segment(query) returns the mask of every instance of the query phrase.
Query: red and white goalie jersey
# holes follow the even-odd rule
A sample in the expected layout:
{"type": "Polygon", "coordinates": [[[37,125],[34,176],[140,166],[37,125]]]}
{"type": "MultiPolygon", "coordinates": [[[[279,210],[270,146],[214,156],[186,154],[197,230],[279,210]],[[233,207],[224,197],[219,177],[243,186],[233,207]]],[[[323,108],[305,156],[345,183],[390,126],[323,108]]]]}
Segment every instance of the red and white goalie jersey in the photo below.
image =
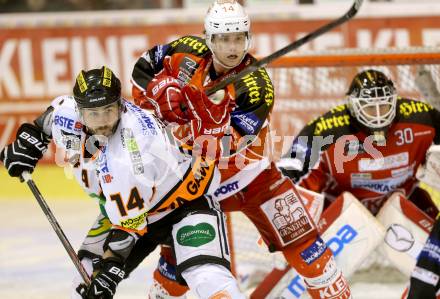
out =
{"type": "Polygon", "coordinates": [[[368,136],[360,127],[349,111],[347,105],[339,106],[312,121],[299,133],[292,146],[291,158],[296,159],[302,167],[298,170],[284,170],[288,175],[305,188],[317,192],[325,192],[328,199],[334,198],[345,191],[349,191],[357,198],[375,215],[387,197],[394,191],[401,191],[409,198],[418,185],[415,175],[418,167],[425,162],[425,157],[429,147],[440,142],[440,112],[427,104],[409,99],[399,98],[397,102],[397,111],[395,119],[387,131],[385,143],[379,144],[373,141],[373,136],[368,136]]]}

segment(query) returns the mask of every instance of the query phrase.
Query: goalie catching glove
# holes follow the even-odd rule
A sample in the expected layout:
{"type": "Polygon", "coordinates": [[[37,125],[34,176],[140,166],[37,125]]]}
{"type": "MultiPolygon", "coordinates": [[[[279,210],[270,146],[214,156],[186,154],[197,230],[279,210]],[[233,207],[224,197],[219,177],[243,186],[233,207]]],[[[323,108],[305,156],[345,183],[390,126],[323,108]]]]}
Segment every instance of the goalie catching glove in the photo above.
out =
{"type": "Polygon", "coordinates": [[[0,159],[4,164],[7,169],[10,176],[15,177],[19,177],[25,170],[32,173],[37,163],[42,157],[45,152],[50,141],[50,137],[45,134],[35,126],[26,122],[20,126],[16,135],[16,140],[12,143],[6,146],[0,153],[0,159]]]}

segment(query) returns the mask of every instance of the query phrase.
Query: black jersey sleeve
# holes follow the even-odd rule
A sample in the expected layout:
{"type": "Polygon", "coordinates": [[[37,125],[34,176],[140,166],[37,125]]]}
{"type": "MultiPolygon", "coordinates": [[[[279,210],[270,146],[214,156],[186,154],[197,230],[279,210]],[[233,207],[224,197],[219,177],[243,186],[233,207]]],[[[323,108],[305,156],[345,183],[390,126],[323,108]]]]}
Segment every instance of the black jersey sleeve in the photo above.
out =
{"type": "Polygon", "coordinates": [[[142,54],[140,58],[137,61],[133,69],[132,76],[132,83],[136,85],[139,89],[144,90],[145,88],[155,75],[163,69],[163,62],[165,57],[173,55],[175,53],[187,53],[199,56],[205,55],[208,50],[209,50],[205,43],[204,39],[196,36],[185,36],[167,44],[157,45],[142,54]]]}
{"type": "Polygon", "coordinates": [[[236,108],[231,114],[231,124],[242,136],[251,135],[257,135],[268,117],[274,105],[274,90],[272,82],[268,74],[265,69],[262,68],[254,72],[253,72],[238,80],[234,83],[236,108]]]}
{"type": "Polygon", "coordinates": [[[430,114],[431,114],[431,118],[435,131],[434,143],[438,145],[440,144],[440,111],[436,110],[438,109],[433,108],[430,114]]]}
{"type": "Polygon", "coordinates": [[[438,297],[440,286],[440,261],[438,253],[440,252],[440,220],[438,217],[423,248],[418,257],[416,265],[411,276],[407,299],[426,298],[430,298],[434,299],[438,297]]]}
{"type": "Polygon", "coordinates": [[[285,159],[296,159],[295,169],[282,169],[283,173],[296,182],[302,177],[307,174],[310,170],[318,161],[323,152],[340,137],[345,135],[355,134],[359,128],[353,125],[354,120],[350,114],[347,105],[341,105],[335,107],[329,111],[308,123],[300,132],[294,140],[290,152],[285,159]]]}

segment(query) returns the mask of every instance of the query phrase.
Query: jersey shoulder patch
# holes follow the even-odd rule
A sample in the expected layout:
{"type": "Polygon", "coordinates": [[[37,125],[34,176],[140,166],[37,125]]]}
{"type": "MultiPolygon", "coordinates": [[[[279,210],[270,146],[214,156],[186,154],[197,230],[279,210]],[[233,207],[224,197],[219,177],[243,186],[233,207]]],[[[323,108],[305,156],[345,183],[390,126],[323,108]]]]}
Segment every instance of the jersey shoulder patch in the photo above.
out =
{"type": "Polygon", "coordinates": [[[321,136],[325,137],[331,135],[338,137],[349,134],[353,134],[356,132],[352,132],[352,126],[350,126],[353,121],[353,119],[346,104],[342,104],[333,108],[324,114],[316,118],[310,122],[306,125],[302,132],[307,132],[307,135],[314,136],[321,136]]]}
{"type": "MultiPolygon", "coordinates": [[[[235,82],[234,85],[236,101],[237,106],[244,110],[252,109],[252,107],[258,106],[263,104],[268,107],[272,107],[274,103],[274,88],[271,80],[265,68],[261,68],[257,70],[248,74],[235,82]]],[[[254,62],[256,60],[252,56],[248,55],[242,63],[249,64],[254,62]]]]}
{"type": "Polygon", "coordinates": [[[170,49],[169,55],[171,55],[175,53],[189,53],[198,56],[202,56],[208,52],[209,50],[204,39],[200,37],[196,36],[184,36],[170,43],[171,51],[170,49]]]}
{"type": "Polygon", "coordinates": [[[56,98],[51,105],[54,109],[53,114],[53,130],[55,129],[62,130],[69,133],[76,134],[80,134],[82,130],[83,126],[80,120],[79,112],[77,111],[75,101],[72,96],[62,96],[56,98]]]}
{"type": "Polygon", "coordinates": [[[420,101],[412,100],[414,99],[403,98],[399,97],[397,101],[397,110],[396,114],[399,121],[420,123],[425,124],[429,124],[433,121],[430,116],[431,112],[435,109],[430,105],[420,101]]]}

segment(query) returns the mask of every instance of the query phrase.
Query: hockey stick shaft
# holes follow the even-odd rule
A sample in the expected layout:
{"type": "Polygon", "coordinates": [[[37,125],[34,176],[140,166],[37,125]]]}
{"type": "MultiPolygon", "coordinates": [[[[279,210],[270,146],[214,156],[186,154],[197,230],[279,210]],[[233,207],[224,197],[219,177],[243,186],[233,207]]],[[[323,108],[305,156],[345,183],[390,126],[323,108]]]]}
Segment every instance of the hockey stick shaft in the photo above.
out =
{"type": "Polygon", "coordinates": [[[89,277],[86,271],[80,261],[76,253],[63,231],[39,190],[32,178],[29,172],[23,172],[22,178],[27,184],[40,206],[57,235],[66,250],[72,261],[82,277],[86,285],[89,286],[91,282],[89,277]]]}
{"type": "Polygon", "coordinates": [[[298,48],[304,44],[310,41],[340,25],[346,22],[355,16],[359,10],[364,0],[355,0],[353,4],[350,8],[344,15],[333,21],[325,25],[297,40],[283,48],[260,60],[256,61],[243,69],[243,70],[236,74],[228,77],[225,80],[221,81],[216,85],[206,90],[206,94],[210,95],[221,89],[252,72],[256,71],[260,68],[264,67],[274,60],[298,48]]]}

